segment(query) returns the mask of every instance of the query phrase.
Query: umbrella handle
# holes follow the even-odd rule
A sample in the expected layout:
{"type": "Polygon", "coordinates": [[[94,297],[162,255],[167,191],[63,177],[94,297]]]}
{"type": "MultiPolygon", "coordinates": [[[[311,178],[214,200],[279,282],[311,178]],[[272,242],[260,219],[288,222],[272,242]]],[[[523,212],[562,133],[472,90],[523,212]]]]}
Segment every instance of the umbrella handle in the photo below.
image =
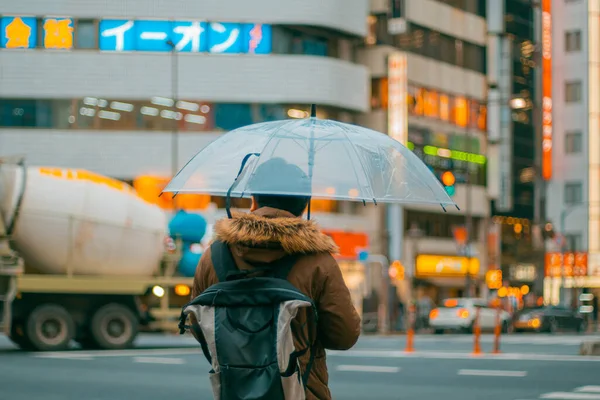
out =
{"type": "Polygon", "coordinates": [[[260,153],[248,153],[243,159],[241,163],[241,165],[237,175],[234,181],[228,190],[226,197],[226,212],[229,219],[231,219],[232,215],[230,209],[230,197],[232,189],[236,186],[237,183],[240,176],[241,175],[248,160],[251,156],[260,156],[260,153]]]}

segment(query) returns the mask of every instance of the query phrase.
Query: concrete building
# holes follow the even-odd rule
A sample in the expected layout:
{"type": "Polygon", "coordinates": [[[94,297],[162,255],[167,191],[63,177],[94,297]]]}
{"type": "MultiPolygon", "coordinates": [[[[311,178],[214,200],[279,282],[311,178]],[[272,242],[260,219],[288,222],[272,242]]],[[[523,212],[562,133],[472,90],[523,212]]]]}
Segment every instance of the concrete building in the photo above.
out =
{"type": "Polygon", "coordinates": [[[554,303],[560,302],[567,305],[575,304],[580,290],[594,290],[596,295],[600,295],[600,203],[600,103],[598,99],[600,80],[600,4],[596,1],[553,1],[542,2],[542,24],[546,20],[545,26],[550,57],[548,64],[550,73],[545,82],[548,89],[546,94],[551,96],[552,134],[550,138],[551,158],[546,162],[549,169],[546,215],[558,236],[547,247],[552,254],[561,254],[550,267],[564,267],[572,264],[568,253],[574,253],[580,260],[572,259],[573,263],[580,262],[588,268],[567,268],[563,283],[561,269],[554,268],[546,277],[548,299],[554,303]],[[560,292],[559,286],[575,287],[579,290],[560,292]]]}
{"type": "MultiPolygon", "coordinates": [[[[318,104],[318,117],[354,122],[357,114],[370,110],[370,76],[366,67],[355,62],[353,45],[367,37],[368,0],[258,0],[254,1],[170,0],[91,0],[50,2],[39,0],[5,2],[0,12],[0,155],[25,155],[29,164],[89,170],[130,182],[149,199],[168,209],[174,206],[168,197],[156,197],[170,177],[204,146],[225,132],[248,124],[278,119],[307,117],[312,102],[318,104]]],[[[341,259],[356,259],[355,247],[368,247],[368,236],[375,233],[368,211],[343,202],[314,201],[312,208],[313,217],[336,238],[342,248],[341,259]]],[[[186,202],[186,208],[199,210],[211,221],[223,214],[224,199],[212,197],[186,202]]],[[[348,285],[360,293],[360,268],[348,261],[345,268],[348,285]]]]}
{"type": "MultiPolygon", "coordinates": [[[[420,285],[427,289],[433,299],[463,295],[466,284],[466,273],[469,263],[462,255],[471,253],[471,270],[478,289],[482,288],[487,259],[486,251],[487,225],[490,209],[486,185],[487,146],[486,127],[486,24],[484,3],[477,1],[458,2],[452,1],[414,0],[394,1],[372,0],[369,21],[369,31],[364,45],[357,52],[358,60],[369,68],[372,80],[371,111],[358,118],[358,123],[395,136],[394,132],[388,128],[391,114],[399,113],[400,107],[407,107],[408,130],[405,135],[406,144],[429,165],[432,171],[442,180],[445,172],[450,177],[448,190],[462,210],[449,209],[445,213],[441,207],[405,207],[400,223],[405,232],[401,260],[409,277],[415,275],[420,285]],[[473,217],[470,252],[466,252],[460,240],[464,233],[467,211],[473,217]],[[404,71],[390,71],[390,59],[406,60],[404,71]],[[416,225],[424,235],[416,239],[410,238],[406,232],[416,225]],[[397,86],[397,76],[404,80],[405,89],[397,86]],[[394,100],[404,104],[390,107],[394,100]]],[[[385,253],[387,242],[385,236],[377,249],[385,253]]]]}

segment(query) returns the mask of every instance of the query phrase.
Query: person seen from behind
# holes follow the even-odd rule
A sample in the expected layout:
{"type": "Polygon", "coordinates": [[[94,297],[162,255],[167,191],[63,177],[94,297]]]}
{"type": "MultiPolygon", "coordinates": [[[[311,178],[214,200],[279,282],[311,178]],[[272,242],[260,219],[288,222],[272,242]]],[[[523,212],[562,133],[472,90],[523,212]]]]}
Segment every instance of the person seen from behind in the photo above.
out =
{"type": "MultiPolygon", "coordinates": [[[[353,347],[360,335],[360,317],[355,309],[338,264],[333,256],[338,250],[331,238],[323,233],[315,222],[302,218],[311,198],[302,196],[254,194],[249,214],[233,213],[232,217],[219,220],[214,226],[215,239],[227,244],[238,270],[253,270],[256,265],[273,265],[276,269],[278,260],[290,255],[297,255],[286,279],[301,292],[313,300],[316,306],[318,316],[314,358],[306,384],[305,397],[310,400],[328,400],[332,398],[328,385],[328,374],[325,349],[347,350],[353,347]]],[[[273,180],[281,180],[281,184],[290,186],[306,184],[306,174],[297,166],[275,157],[257,167],[253,175],[256,180],[274,184],[273,180]]],[[[191,295],[193,299],[218,281],[209,248],[203,255],[196,271],[191,295]]],[[[299,313],[292,322],[293,341],[297,350],[307,344],[300,343],[309,328],[306,313],[299,313]]],[[[305,371],[309,362],[309,353],[299,357],[300,370],[305,371]]]]}

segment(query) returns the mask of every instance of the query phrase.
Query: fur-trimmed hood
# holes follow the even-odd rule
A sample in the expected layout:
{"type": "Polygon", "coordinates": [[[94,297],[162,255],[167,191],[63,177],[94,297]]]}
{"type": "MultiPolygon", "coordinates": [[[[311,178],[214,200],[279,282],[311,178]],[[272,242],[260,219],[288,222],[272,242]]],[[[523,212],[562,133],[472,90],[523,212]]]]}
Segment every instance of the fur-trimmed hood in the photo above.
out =
{"type": "Polygon", "coordinates": [[[282,251],[287,254],[338,253],[338,248],[332,238],[322,233],[317,223],[297,217],[288,212],[267,207],[263,207],[250,214],[234,213],[231,219],[226,218],[218,221],[214,228],[216,238],[230,245],[251,249],[282,251]]]}

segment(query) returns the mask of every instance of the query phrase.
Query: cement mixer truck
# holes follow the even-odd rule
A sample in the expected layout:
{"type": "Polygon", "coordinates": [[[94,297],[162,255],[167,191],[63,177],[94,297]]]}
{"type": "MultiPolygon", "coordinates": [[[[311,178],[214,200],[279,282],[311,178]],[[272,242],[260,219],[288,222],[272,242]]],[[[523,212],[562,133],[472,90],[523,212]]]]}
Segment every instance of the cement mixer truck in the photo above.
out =
{"type": "Polygon", "coordinates": [[[165,251],[167,228],[166,214],[159,208],[142,200],[128,184],[87,171],[57,168],[27,167],[22,159],[0,159],[0,329],[23,350],[52,351],[66,349],[74,340],[84,348],[119,349],[131,347],[139,331],[175,330],[181,306],[189,300],[192,278],[177,277],[178,253],[165,251]]]}

